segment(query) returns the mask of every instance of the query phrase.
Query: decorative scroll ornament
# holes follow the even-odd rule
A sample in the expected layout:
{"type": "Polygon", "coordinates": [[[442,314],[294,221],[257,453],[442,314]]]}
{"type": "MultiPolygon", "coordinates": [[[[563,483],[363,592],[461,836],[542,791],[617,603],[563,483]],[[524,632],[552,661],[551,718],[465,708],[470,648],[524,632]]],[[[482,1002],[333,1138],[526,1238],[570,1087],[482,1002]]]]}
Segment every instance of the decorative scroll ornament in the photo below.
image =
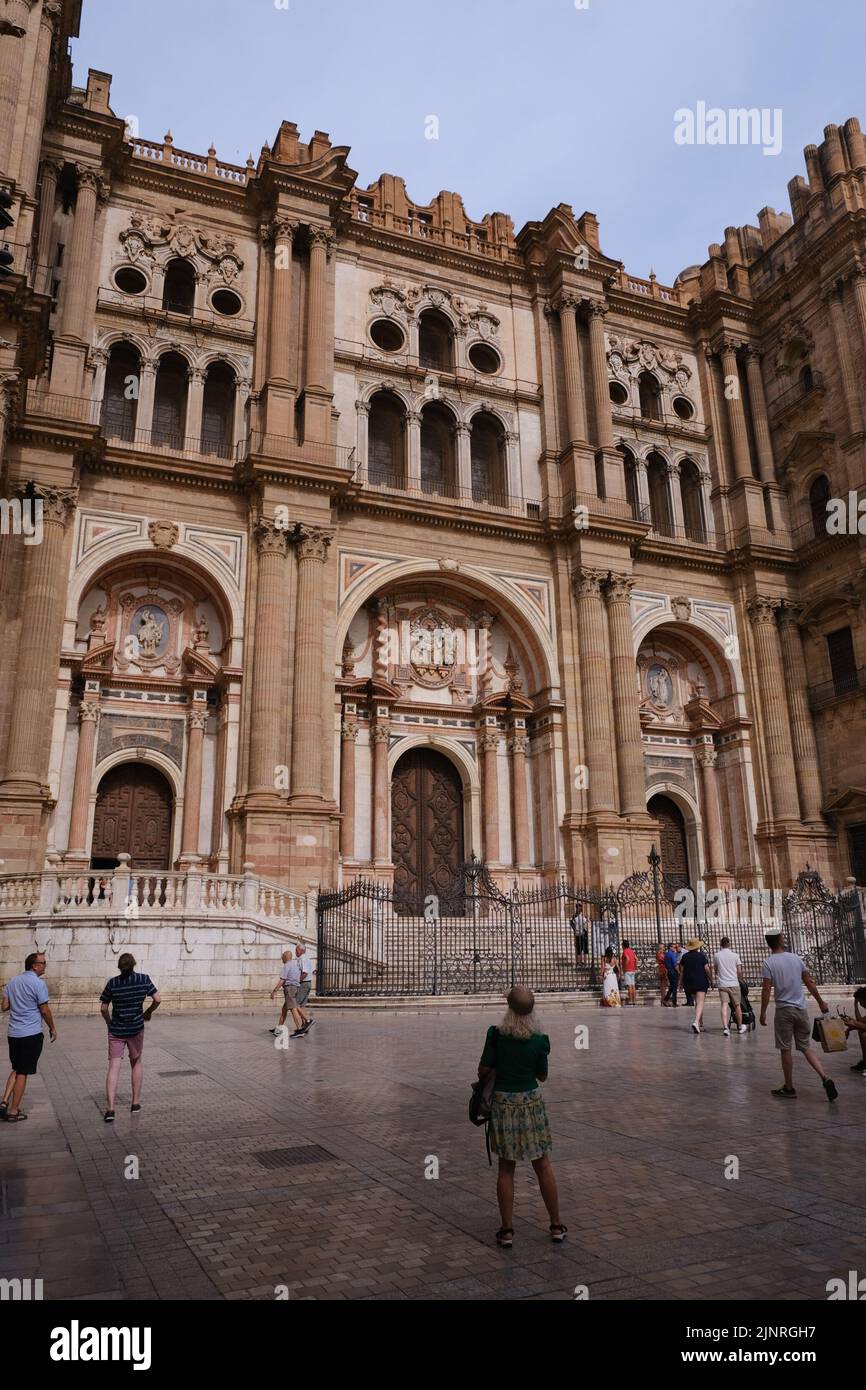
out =
{"type": "Polygon", "coordinates": [[[415,612],[410,619],[410,659],[413,675],[418,684],[431,689],[443,688],[449,685],[457,673],[458,639],[457,631],[443,612],[435,608],[426,608],[415,612]]]}

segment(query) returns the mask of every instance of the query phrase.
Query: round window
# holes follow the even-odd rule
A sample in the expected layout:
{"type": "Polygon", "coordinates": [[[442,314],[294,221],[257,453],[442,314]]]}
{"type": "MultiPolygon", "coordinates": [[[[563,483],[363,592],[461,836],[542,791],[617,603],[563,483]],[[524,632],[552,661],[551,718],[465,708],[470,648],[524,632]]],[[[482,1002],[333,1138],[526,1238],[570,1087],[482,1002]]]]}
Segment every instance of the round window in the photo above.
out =
{"type": "Polygon", "coordinates": [[[497,373],[501,366],[501,360],[498,353],[492,347],[485,343],[475,343],[470,347],[468,355],[471,363],[474,368],[482,373],[491,375],[497,373]]]}
{"type": "Polygon", "coordinates": [[[405,336],[398,324],[388,319],[382,319],[374,322],[370,327],[369,332],[371,340],[380,350],[391,353],[400,351],[405,343],[405,336]]]}
{"type": "Polygon", "coordinates": [[[678,395],[673,402],[673,408],[676,415],[681,419],[685,421],[692,419],[695,412],[692,403],[684,397],[678,395]]]}
{"type": "Polygon", "coordinates": [[[136,295],[141,293],[147,288],[147,279],[141,271],[131,266],[123,266],[114,273],[114,283],[116,288],[124,294],[136,295]]]}
{"type": "Polygon", "coordinates": [[[609,394],[611,402],[617,406],[623,406],[627,403],[629,398],[627,388],[620,382],[612,380],[609,384],[609,394]]]}
{"type": "Polygon", "coordinates": [[[218,313],[224,316],[235,316],[240,312],[242,304],[239,296],[231,290],[225,289],[219,289],[212,295],[211,302],[213,309],[218,313]]]}

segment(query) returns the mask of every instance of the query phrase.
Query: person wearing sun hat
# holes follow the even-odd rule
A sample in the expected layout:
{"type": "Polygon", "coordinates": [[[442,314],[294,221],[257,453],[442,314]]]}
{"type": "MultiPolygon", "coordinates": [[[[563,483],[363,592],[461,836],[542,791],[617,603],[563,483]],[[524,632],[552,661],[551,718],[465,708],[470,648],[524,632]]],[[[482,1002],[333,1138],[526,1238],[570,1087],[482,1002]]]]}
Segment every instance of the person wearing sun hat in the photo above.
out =
{"type": "Polygon", "coordinates": [[[699,938],[693,937],[688,941],[686,951],[680,962],[679,969],[680,980],[688,997],[692,998],[694,1002],[695,1015],[691,1025],[692,1031],[698,1035],[702,1030],[702,1022],[706,993],[712,986],[711,966],[699,938]]]}

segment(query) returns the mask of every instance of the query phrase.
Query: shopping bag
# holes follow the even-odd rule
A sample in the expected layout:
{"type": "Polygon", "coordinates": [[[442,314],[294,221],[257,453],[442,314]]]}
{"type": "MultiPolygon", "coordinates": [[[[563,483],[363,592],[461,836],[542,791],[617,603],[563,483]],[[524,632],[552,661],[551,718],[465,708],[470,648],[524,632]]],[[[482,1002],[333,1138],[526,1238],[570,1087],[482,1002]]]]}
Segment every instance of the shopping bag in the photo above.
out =
{"type": "Polygon", "coordinates": [[[834,1052],[839,1052],[847,1050],[847,1040],[844,1021],[840,1019],[824,1016],[814,1020],[812,1035],[814,1040],[820,1042],[822,1049],[825,1053],[834,1052]]]}

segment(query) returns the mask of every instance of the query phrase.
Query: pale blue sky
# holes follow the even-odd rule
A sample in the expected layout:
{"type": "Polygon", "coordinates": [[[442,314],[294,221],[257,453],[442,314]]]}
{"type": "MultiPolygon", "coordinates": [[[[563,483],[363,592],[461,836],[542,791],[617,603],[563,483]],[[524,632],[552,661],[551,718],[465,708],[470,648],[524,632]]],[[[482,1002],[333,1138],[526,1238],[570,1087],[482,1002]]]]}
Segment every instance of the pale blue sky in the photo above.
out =
{"type": "Polygon", "coordinates": [[[866,128],[863,63],[866,52],[866,4],[859,0],[591,0],[583,11],[571,0],[293,0],[285,10],[274,0],[84,0],[81,38],[72,43],[76,82],[83,86],[88,66],[113,72],[112,104],[117,115],[137,115],[142,137],[159,140],[170,127],[178,147],[202,154],[213,140],[219,157],[239,164],[273,138],[282,118],[296,121],[304,140],[317,128],[352,148],[350,162],[363,186],[385,171],[405,176],[410,197],[425,204],[443,187],[461,193],[470,219],[498,209],[512,214],[517,229],[561,201],[599,215],[602,249],[639,276],[654,271],[667,284],[686,265],[704,260],[708,243],[722,239],[724,226],[752,221],[764,204],[787,210],[787,181],[802,169],[802,147],[821,140],[824,125],[858,115],[866,128]],[[679,146],[673,141],[674,112],[703,100],[710,106],[782,108],[783,151],[769,157],[757,146],[679,146]],[[425,140],[425,117],[439,117],[439,140],[425,140]]]}

